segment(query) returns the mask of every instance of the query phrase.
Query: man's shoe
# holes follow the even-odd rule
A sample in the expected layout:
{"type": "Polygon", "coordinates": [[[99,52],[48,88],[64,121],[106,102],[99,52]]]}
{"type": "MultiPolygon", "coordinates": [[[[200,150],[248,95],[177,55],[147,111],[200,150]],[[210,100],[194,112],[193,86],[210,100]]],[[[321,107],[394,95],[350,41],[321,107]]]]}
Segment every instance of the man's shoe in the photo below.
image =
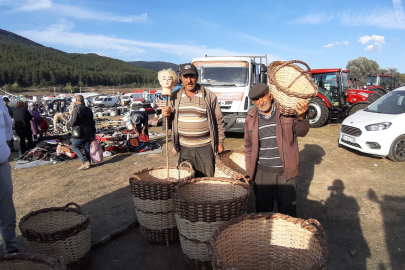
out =
{"type": "Polygon", "coordinates": [[[19,249],[15,249],[11,250],[5,253],[5,255],[9,255],[17,253],[20,253],[19,249]]]}
{"type": "Polygon", "coordinates": [[[80,166],[78,170],[85,170],[89,168],[90,168],[91,165],[89,161],[85,162],[87,163],[82,164],[81,168],[80,166]]]}

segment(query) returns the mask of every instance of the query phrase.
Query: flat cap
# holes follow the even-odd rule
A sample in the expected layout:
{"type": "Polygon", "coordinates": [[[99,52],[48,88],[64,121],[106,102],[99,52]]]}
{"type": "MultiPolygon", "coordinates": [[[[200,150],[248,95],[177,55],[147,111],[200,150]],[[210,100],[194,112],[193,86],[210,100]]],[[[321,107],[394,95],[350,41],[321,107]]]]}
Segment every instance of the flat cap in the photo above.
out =
{"type": "Polygon", "coordinates": [[[264,83],[260,83],[255,85],[250,89],[248,96],[250,99],[254,99],[259,97],[269,89],[268,85],[264,83]]]}
{"type": "Polygon", "coordinates": [[[7,98],[9,97],[4,97],[1,99],[5,102],[9,102],[11,101],[7,98]]]}
{"type": "Polygon", "coordinates": [[[181,64],[180,67],[179,72],[180,70],[180,75],[183,76],[187,74],[192,74],[196,75],[198,73],[196,68],[193,64],[189,63],[185,63],[187,64],[181,64]]]}

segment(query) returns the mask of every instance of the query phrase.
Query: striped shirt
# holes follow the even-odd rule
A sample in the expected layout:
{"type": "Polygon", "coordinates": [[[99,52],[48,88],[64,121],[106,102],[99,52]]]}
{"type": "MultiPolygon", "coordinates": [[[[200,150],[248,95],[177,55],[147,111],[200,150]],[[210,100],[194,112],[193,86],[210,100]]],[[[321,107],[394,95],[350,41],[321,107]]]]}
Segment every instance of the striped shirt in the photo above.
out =
{"type": "Polygon", "coordinates": [[[197,91],[191,99],[184,93],[182,95],[180,100],[178,116],[178,125],[179,141],[180,145],[188,147],[200,147],[204,146],[209,145],[211,141],[210,132],[206,109],[206,105],[201,91],[197,89],[197,91]]]}
{"type": "Polygon", "coordinates": [[[258,168],[265,171],[276,172],[282,172],[284,171],[279,152],[276,139],[276,116],[275,112],[276,108],[275,102],[273,108],[269,116],[263,115],[259,110],[259,153],[258,168]]]}

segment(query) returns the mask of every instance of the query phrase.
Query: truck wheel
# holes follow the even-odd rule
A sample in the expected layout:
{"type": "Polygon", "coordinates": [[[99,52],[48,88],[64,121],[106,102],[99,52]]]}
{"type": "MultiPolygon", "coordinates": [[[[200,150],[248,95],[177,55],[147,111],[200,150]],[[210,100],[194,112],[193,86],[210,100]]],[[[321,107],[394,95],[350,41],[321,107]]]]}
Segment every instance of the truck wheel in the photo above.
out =
{"type": "Polygon", "coordinates": [[[323,126],[327,120],[329,115],[329,110],[327,106],[323,100],[318,97],[314,97],[311,101],[308,106],[308,112],[309,124],[311,128],[317,128],[323,126]]]}
{"type": "Polygon", "coordinates": [[[395,139],[391,146],[390,151],[388,157],[391,160],[395,162],[401,162],[405,161],[405,135],[400,135],[399,137],[395,139]]]}
{"type": "Polygon", "coordinates": [[[353,106],[350,110],[348,115],[350,115],[348,116],[352,115],[358,111],[364,109],[370,105],[371,104],[367,104],[361,103],[362,104],[357,104],[353,105],[353,106]]]}

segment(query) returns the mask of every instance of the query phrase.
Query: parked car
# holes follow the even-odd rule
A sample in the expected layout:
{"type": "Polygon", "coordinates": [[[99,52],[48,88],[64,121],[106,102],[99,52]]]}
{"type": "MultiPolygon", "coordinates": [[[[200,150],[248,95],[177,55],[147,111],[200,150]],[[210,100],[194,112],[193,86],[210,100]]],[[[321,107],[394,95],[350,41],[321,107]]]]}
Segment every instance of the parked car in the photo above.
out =
{"type": "Polygon", "coordinates": [[[368,154],[386,157],[393,161],[400,162],[405,161],[405,87],[401,87],[383,96],[366,108],[355,113],[344,120],[341,127],[339,142],[342,145],[368,154]]]}
{"type": "Polygon", "coordinates": [[[110,107],[119,105],[119,101],[117,97],[115,96],[99,96],[93,100],[93,104],[94,106],[105,107],[110,107]]]}

